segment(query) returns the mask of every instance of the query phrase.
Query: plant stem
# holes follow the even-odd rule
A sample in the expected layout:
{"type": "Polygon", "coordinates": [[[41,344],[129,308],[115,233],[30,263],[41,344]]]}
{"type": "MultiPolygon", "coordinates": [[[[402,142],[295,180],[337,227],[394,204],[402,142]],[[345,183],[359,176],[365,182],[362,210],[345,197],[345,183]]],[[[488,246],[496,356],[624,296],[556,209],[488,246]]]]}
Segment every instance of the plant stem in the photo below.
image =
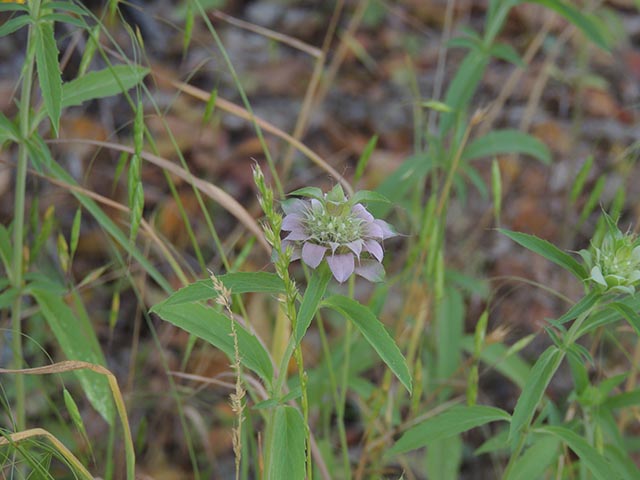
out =
{"type": "MultiPolygon", "coordinates": [[[[327,339],[323,321],[320,315],[318,315],[318,328],[323,349],[323,353],[326,359],[330,383],[336,411],[340,411],[341,399],[339,394],[338,387],[332,360],[331,359],[331,350],[327,339]]],[[[341,449],[343,462],[346,470],[350,470],[350,465],[348,453],[348,447],[344,422],[340,421],[337,421],[338,430],[341,449]]]]}
{"type": "MultiPolygon", "coordinates": [[[[22,83],[19,114],[21,141],[19,145],[15,184],[13,239],[12,286],[20,292],[23,286],[23,248],[25,199],[28,158],[27,140],[30,134],[30,110],[34,63],[33,39],[34,31],[31,25],[28,39],[27,50],[22,83]]],[[[12,338],[13,364],[15,369],[23,369],[23,361],[21,320],[22,312],[22,296],[20,293],[13,302],[12,313],[12,338]]],[[[15,376],[16,384],[16,427],[17,431],[24,430],[26,426],[24,377],[20,375],[15,376]]]]}
{"type": "Polygon", "coordinates": [[[520,438],[516,447],[510,458],[506,468],[502,477],[502,480],[508,480],[510,474],[512,469],[521,453],[525,443],[527,435],[523,432],[519,433],[520,438]]]}
{"type": "MultiPolygon", "coordinates": [[[[352,330],[353,327],[351,322],[347,320],[344,341],[344,358],[342,375],[340,393],[340,398],[338,403],[337,420],[338,425],[342,425],[344,429],[344,418],[346,403],[346,397],[348,386],[349,371],[352,330]]],[[[348,455],[348,448],[343,450],[343,459],[345,471],[344,479],[350,480],[351,476],[350,461],[348,455]]]]}

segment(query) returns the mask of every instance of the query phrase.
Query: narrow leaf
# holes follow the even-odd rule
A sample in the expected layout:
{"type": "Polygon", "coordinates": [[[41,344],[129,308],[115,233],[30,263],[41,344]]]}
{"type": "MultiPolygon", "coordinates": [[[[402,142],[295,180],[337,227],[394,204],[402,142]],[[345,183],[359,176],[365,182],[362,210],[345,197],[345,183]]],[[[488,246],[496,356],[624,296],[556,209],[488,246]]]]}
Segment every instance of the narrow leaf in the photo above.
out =
{"type": "Polygon", "coordinates": [[[377,144],[378,139],[378,135],[374,135],[369,141],[365,147],[357,163],[354,175],[353,184],[355,185],[359,180],[362,176],[372,154],[377,144]]]}
{"type": "Polygon", "coordinates": [[[137,66],[122,65],[118,65],[101,70],[89,72],[82,76],[64,84],[62,88],[62,107],[78,106],[87,101],[112,96],[127,91],[140,83],[148,73],[148,69],[137,66]]]}
{"type": "Polygon", "coordinates": [[[582,191],[593,164],[594,159],[593,155],[589,155],[576,176],[571,188],[570,197],[570,201],[573,205],[582,191]]]}
{"type": "Polygon", "coordinates": [[[607,307],[612,309],[620,314],[630,325],[636,332],[637,335],[640,336],[640,315],[633,309],[627,305],[623,303],[619,302],[613,302],[607,305],[607,307]]]}
{"type": "Polygon", "coordinates": [[[546,436],[538,439],[536,435],[536,440],[514,464],[510,475],[503,480],[527,480],[544,478],[544,473],[548,466],[552,463],[557,460],[560,441],[554,437],[546,436]]]}
{"type": "Polygon", "coordinates": [[[593,42],[598,46],[604,50],[609,51],[609,47],[604,37],[593,20],[574,7],[558,0],[530,0],[534,3],[537,3],[555,11],[577,27],[593,42]]]}
{"type": "Polygon", "coordinates": [[[564,314],[559,318],[550,323],[555,324],[561,325],[574,319],[591,309],[596,305],[601,297],[599,293],[592,291],[581,299],[575,304],[564,314]]]}
{"type": "Polygon", "coordinates": [[[547,349],[538,359],[531,370],[529,377],[516,404],[510,429],[509,438],[512,439],[524,428],[528,427],[543,396],[546,389],[559,366],[564,356],[563,352],[554,346],[547,349]]]}
{"type": "MultiPolygon", "coordinates": [[[[156,313],[164,320],[206,341],[215,347],[221,350],[230,358],[234,358],[234,347],[231,326],[231,319],[217,310],[198,303],[186,303],[174,304],[163,302],[151,308],[151,313],[156,313]]],[[[239,351],[241,355],[241,363],[259,375],[265,382],[271,383],[273,375],[273,367],[269,355],[256,336],[250,333],[236,322],[235,329],[237,333],[239,351]]]]}
{"type": "Polygon", "coordinates": [[[267,469],[267,480],[305,479],[305,426],[303,418],[299,411],[290,406],[284,405],[277,407],[274,418],[274,440],[270,452],[267,469]]]}
{"type": "Polygon", "coordinates": [[[560,426],[545,426],[536,429],[536,432],[545,433],[558,438],[568,445],[571,450],[579,457],[582,462],[594,476],[597,480],[611,480],[612,467],[602,454],[598,450],[593,447],[583,438],[567,428],[560,426]]]}
{"type": "Polygon", "coordinates": [[[463,155],[463,160],[470,160],[482,157],[491,157],[499,154],[514,153],[527,154],[539,160],[543,163],[547,164],[551,163],[551,155],[547,146],[536,138],[526,133],[516,130],[496,130],[476,139],[465,148],[463,155]]]}
{"type": "MultiPolygon", "coordinates": [[[[41,311],[67,358],[71,360],[78,360],[105,366],[106,364],[94,331],[81,324],[81,320],[63,300],[61,296],[54,292],[34,287],[30,292],[40,307],[41,311]]],[[[75,373],[90,402],[108,423],[112,423],[115,412],[108,381],[104,376],[97,373],[85,370],[79,370],[75,373]]]]}
{"type": "Polygon", "coordinates": [[[301,196],[313,198],[320,200],[324,199],[324,195],[321,189],[316,187],[303,187],[287,194],[289,196],[301,196]]]}
{"type": "MultiPolygon", "coordinates": [[[[230,289],[233,294],[240,294],[257,292],[264,293],[284,293],[284,286],[281,279],[274,274],[265,272],[238,272],[218,276],[226,288],[230,289]]],[[[199,280],[182,288],[171,295],[160,304],[165,306],[211,300],[215,298],[218,294],[214,291],[211,279],[207,279],[199,280]]]]}
{"type": "Polygon", "coordinates": [[[36,64],[39,83],[44,103],[55,135],[57,135],[62,105],[62,85],[61,74],[58,62],[58,51],[54,35],[52,24],[42,22],[37,24],[35,37],[36,43],[35,54],[36,52],[36,64]]]}
{"type": "Polygon", "coordinates": [[[12,18],[1,26],[0,27],[0,37],[7,36],[23,27],[31,22],[31,18],[27,15],[23,15],[12,18]]]}
{"type": "Polygon", "coordinates": [[[318,309],[320,303],[326,291],[331,275],[329,268],[323,264],[313,272],[306,290],[303,296],[301,304],[297,314],[297,321],[295,331],[296,345],[300,343],[318,309]]]}
{"type": "Polygon", "coordinates": [[[70,237],[70,255],[72,259],[75,254],[78,245],[80,233],[81,219],[81,208],[78,208],[74,217],[70,237]]]}
{"type": "Polygon", "coordinates": [[[538,254],[564,268],[575,275],[578,279],[583,280],[589,276],[584,267],[576,260],[547,241],[539,238],[533,235],[517,232],[510,231],[505,229],[498,229],[498,231],[524,247],[538,254]]]}
{"type": "Polygon", "coordinates": [[[353,300],[347,297],[337,295],[327,298],[323,303],[324,306],[331,308],[342,314],[346,318],[354,323],[364,337],[374,349],[385,363],[405,387],[410,394],[412,391],[412,381],[406,361],[400,350],[381,322],[378,319],[368,308],[353,300]]]}
{"type": "Polygon", "coordinates": [[[508,413],[498,408],[487,406],[477,405],[473,406],[456,406],[441,414],[419,424],[406,431],[389,451],[389,456],[421,448],[435,441],[453,436],[485,424],[496,421],[511,421],[508,413]]]}

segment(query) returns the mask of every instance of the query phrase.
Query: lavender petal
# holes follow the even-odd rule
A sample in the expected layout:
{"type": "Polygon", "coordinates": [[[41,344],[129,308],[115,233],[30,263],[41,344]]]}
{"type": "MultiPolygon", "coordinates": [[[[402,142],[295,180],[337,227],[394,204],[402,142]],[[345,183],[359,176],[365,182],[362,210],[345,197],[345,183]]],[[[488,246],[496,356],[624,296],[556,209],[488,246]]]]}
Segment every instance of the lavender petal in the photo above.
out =
{"type": "Polygon", "coordinates": [[[285,237],[284,240],[293,241],[305,241],[309,239],[309,237],[304,231],[300,230],[295,230],[285,237]]]}
{"type": "Polygon", "coordinates": [[[346,245],[359,259],[364,244],[363,240],[358,239],[352,242],[347,243],[346,245]]]}
{"type": "Polygon", "coordinates": [[[373,222],[374,218],[372,214],[366,210],[366,208],[361,204],[357,204],[353,206],[351,211],[355,216],[364,220],[367,222],[373,222]]]}
{"type": "Polygon", "coordinates": [[[335,279],[340,283],[344,282],[353,274],[355,267],[354,257],[352,253],[343,254],[327,256],[326,259],[335,279]]]}
{"type": "Polygon", "coordinates": [[[314,269],[319,265],[324,257],[327,248],[310,242],[305,242],[302,247],[301,253],[302,255],[302,260],[310,267],[314,269]]]}
{"type": "Polygon", "coordinates": [[[300,229],[301,231],[303,228],[303,223],[304,217],[299,214],[292,213],[285,216],[282,222],[281,229],[287,231],[292,231],[300,229]]]}
{"type": "Polygon", "coordinates": [[[377,224],[377,220],[373,222],[364,225],[364,233],[366,237],[382,239],[384,238],[384,232],[381,226],[377,224]]]}
{"type": "Polygon", "coordinates": [[[391,225],[384,221],[379,219],[375,219],[377,220],[374,220],[374,224],[380,227],[383,233],[382,238],[385,239],[394,237],[398,235],[395,231],[391,225]]]}
{"type": "Polygon", "coordinates": [[[381,263],[374,260],[361,260],[359,265],[355,267],[355,273],[372,282],[380,282],[384,280],[385,275],[385,271],[381,263]]]}
{"type": "Polygon", "coordinates": [[[286,215],[295,214],[303,214],[309,206],[309,203],[300,199],[295,198],[288,200],[282,202],[281,206],[283,211],[286,215]]]}
{"type": "Polygon", "coordinates": [[[383,257],[384,255],[383,250],[380,244],[376,241],[371,239],[367,239],[364,246],[364,250],[368,252],[376,258],[378,262],[382,262],[383,257]]]}

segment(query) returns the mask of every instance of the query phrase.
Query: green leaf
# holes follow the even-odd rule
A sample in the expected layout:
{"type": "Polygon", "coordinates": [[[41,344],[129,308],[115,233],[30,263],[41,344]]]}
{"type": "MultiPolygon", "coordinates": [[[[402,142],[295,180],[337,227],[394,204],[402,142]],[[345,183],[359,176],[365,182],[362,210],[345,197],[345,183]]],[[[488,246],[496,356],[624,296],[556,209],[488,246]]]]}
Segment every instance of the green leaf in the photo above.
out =
{"type": "Polygon", "coordinates": [[[305,479],[305,444],[305,427],[304,420],[298,410],[290,406],[285,405],[277,407],[274,418],[274,436],[267,465],[267,471],[266,480],[305,479]]]}
{"type": "Polygon", "coordinates": [[[460,464],[462,463],[463,443],[460,435],[443,438],[429,444],[427,451],[426,460],[427,471],[430,478],[441,480],[459,480],[460,464]]]}
{"type": "Polygon", "coordinates": [[[289,196],[300,196],[314,198],[320,200],[324,200],[324,195],[321,189],[316,187],[303,187],[287,194],[289,196]]]}
{"type": "Polygon", "coordinates": [[[140,66],[119,65],[97,71],[91,71],[82,76],[64,84],[62,88],[62,107],[78,106],[87,101],[116,95],[127,91],[142,82],[149,70],[140,66]]]}
{"type": "Polygon", "coordinates": [[[532,369],[522,392],[516,404],[514,411],[509,434],[509,438],[513,439],[521,430],[529,425],[546,389],[564,357],[564,353],[554,346],[550,346],[538,359],[532,369]]]}
{"type": "Polygon", "coordinates": [[[37,73],[42,96],[55,135],[57,135],[62,105],[62,84],[61,73],[58,62],[58,51],[55,39],[52,24],[42,22],[37,24],[35,32],[35,50],[37,73]]]}
{"type": "Polygon", "coordinates": [[[536,438],[534,442],[514,464],[509,476],[504,478],[504,480],[527,480],[544,478],[544,473],[548,466],[557,460],[560,443],[558,439],[545,435],[540,438],[536,438]]]}
{"type": "Polygon", "coordinates": [[[432,109],[432,110],[445,113],[450,113],[453,111],[451,107],[446,104],[445,103],[433,100],[426,101],[419,104],[424,108],[432,109]]]}
{"type": "Polygon", "coordinates": [[[372,154],[377,144],[378,139],[378,135],[374,135],[368,142],[358,160],[355,171],[353,179],[353,183],[355,186],[362,176],[372,154]]]}
{"type": "Polygon", "coordinates": [[[390,203],[389,199],[385,196],[377,192],[373,191],[364,190],[360,190],[355,193],[351,199],[351,202],[354,204],[364,202],[373,202],[390,203]]]}
{"type": "Polygon", "coordinates": [[[10,288],[3,291],[0,295],[0,309],[4,309],[10,307],[13,303],[16,298],[21,294],[20,290],[14,288],[10,288]]]}
{"type": "Polygon", "coordinates": [[[593,308],[597,304],[601,297],[599,293],[592,291],[575,304],[564,314],[559,319],[549,322],[554,325],[561,325],[576,318],[593,308]]]}
{"type": "MultiPolygon", "coordinates": [[[[140,250],[130,243],[122,231],[114,223],[110,218],[93,200],[76,189],[72,189],[71,192],[79,201],[85,210],[90,213],[106,232],[110,235],[124,248],[128,250],[135,259],[145,270],[155,282],[167,292],[171,292],[173,289],[166,279],[140,250]]],[[[50,175],[59,180],[61,180],[70,185],[77,185],[77,182],[59,165],[55,162],[50,162],[46,165],[50,168],[50,175]]],[[[36,149],[40,154],[45,155],[48,150],[43,151],[36,149]]],[[[47,149],[46,145],[42,148],[47,149]]]]}
{"type": "Polygon", "coordinates": [[[18,129],[10,119],[0,112],[0,148],[4,142],[8,140],[16,141],[20,138],[20,134],[18,129]]]}
{"type": "MultiPolygon", "coordinates": [[[[282,280],[274,274],[265,272],[239,272],[222,275],[217,277],[232,294],[239,294],[259,292],[260,293],[284,293],[284,286],[282,280]]],[[[171,295],[161,303],[165,306],[211,300],[215,298],[217,294],[213,288],[211,279],[199,280],[180,289],[171,295]]]]}
{"type": "Polygon", "coordinates": [[[411,428],[404,433],[390,450],[388,455],[393,455],[421,448],[435,441],[453,436],[485,424],[496,421],[511,421],[508,413],[498,408],[487,406],[476,405],[474,406],[456,406],[441,414],[425,421],[411,428]]]}
{"type": "Polygon", "coordinates": [[[547,241],[539,238],[533,235],[517,232],[510,231],[505,229],[498,229],[498,231],[524,247],[538,254],[564,268],[576,276],[580,280],[586,279],[589,275],[581,264],[572,257],[559,249],[547,241]]]}
{"type": "Polygon", "coordinates": [[[626,452],[624,446],[618,447],[614,445],[608,444],[604,446],[605,457],[621,479],[628,480],[636,480],[640,478],[640,470],[626,452]]]}
{"type": "Polygon", "coordinates": [[[12,267],[13,249],[10,234],[8,229],[4,225],[0,224],[0,260],[1,260],[5,270],[5,274],[11,279],[13,274],[12,271],[12,267]]]}
{"type": "Polygon", "coordinates": [[[619,302],[612,302],[607,305],[607,307],[619,313],[630,325],[636,332],[637,335],[640,336],[640,315],[633,309],[627,305],[623,303],[619,302]]]}
{"type": "Polygon", "coordinates": [[[77,26],[82,29],[88,28],[87,23],[83,19],[75,17],[71,15],[58,13],[52,13],[43,15],[39,18],[39,22],[45,22],[66,23],[77,26]]]}
{"type": "Polygon", "coordinates": [[[636,406],[640,405],[640,389],[636,389],[631,391],[619,394],[612,396],[603,403],[603,407],[608,409],[627,408],[632,406],[636,406]]]}
{"type": "Polygon", "coordinates": [[[89,15],[88,10],[79,5],[77,5],[69,1],[47,1],[46,6],[47,8],[57,10],[70,12],[75,14],[79,16],[85,16],[89,15]]]}
{"type": "Polygon", "coordinates": [[[72,258],[75,254],[78,244],[80,235],[81,217],[81,212],[82,214],[81,208],[77,208],[74,218],[71,231],[69,244],[70,250],[70,255],[72,258]]]}
{"type": "Polygon", "coordinates": [[[368,308],[353,300],[347,297],[337,295],[327,298],[322,305],[331,308],[342,314],[346,318],[354,323],[364,337],[374,349],[385,363],[405,387],[410,394],[412,391],[412,381],[406,361],[400,350],[381,322],[378,319],[368,308]]]}
{"type": "Polygon", "coordinates": [[[514,48],[509,44],[501,43],[493,45],[490,50],[490,54],[495,57],[500,59],[511,63],[521,68],[526,68],[526,64],[514,48]]]}
{"type": "Polygon", "coordinates": [[[447,379],[456,372],[460,364],[462,352],[461,342],[464,328],[464,306],[462,296],[456,289],[449,289],[442,299],[440,308],[437,315],[436,340],[437,338],[437,351],[436,374],[438,379],[443,381],[447,379]]]}
{"type": "Polygon", "coordinates": [[[444,135],[454,124],[456,114],[461,112],[468,104],[476,90],[488,63],[488,59],[485,53],[475,50],[471,50],[461,63],[455,75],[448,88],[444,101],[454,112],[442,114],[441,129],[441,135],[444,135]]]}
{"type": "MultiPolygon", "coordinates": [[[[620,313],[613,309],[604,309],[590,315],[576,334],[576,338],[579,338],[596,329],[618,321],[621,317],[620,313]]],[[[623,304],[636,311],[640,310],[640,294],[636,293],[633,297],[627,296],[622,299],[618,302],[623,304]]]]}
{"type": "Polygon", "coordinates": [[[598,46],[604,50],[609,51],[609,47],[604,37],[593,20],[588,16],[584,14],[574,7],[566,3],[556,0],[529,0],[533,3],[536,3],[544,6],[549,9],[553,10],[562,16],[582,31],[585,35],[588,38],[598,46]]]}
{"type": "Polygon", "coordinates": [[[568,445],[571,450],[579,457],[582,462],[594,476],[597,480],[611,480],[612,467],[606,459],[601,454],[584,439],[569,429],[561,426],[545,426],[536,429],[536,432],[549,434],[561,440],[568,445]]]}
{"type": "MultiPolygon", "coordinates": [[[[99,365],[107,366],[94,331],[91,325],[87,325],[82,316],[77,316],[58,293],[35,287],[28,290],[38,304],[43,315],[61,347],[66,357],[71,360],[77,360],[99,365]]],[[[75,373],[90,402],[108,423],[112,424],[115,411],[107,378],[95,372],[84,370],[77,370],[75,373]]]]}
{"type": "Polygon", "coordinates": [[[31,23],[31,18],[27,15],[22,15],[13,18],[3,24],[0,28],[0,37],[6,36],[18,30],[27,24],[31,23]]]}
{"type": "Polygon", "coordinates": [[[325,264],[321,264],[313,273],[306,290],[303,296],[302,301],[297,314],[297,321],[295,331],[296,346],[300,343],[318,310],[321,301],[326,291],[329,282],[331,278],[331,273],[325,264]]]}
{"type": "Polygon", "coordinates": [[[462,158],[466,161],[482,157],[491,157],[499,154],[514,153],[527,154],[539,160],[545,164],[551,164],[551,155],[547,146],[536,138],[526,133],[516,130],[509,129],[507,130],[496,130],[476,139],[465,148],[462,158]]]}
{"type": "MultiPolygon", "coordinates": [[[[217,310],[198,303],[190,303],[182,302],[178,304],[172,303],[168,299],[154,306],[151,310],[165,320],[207,342],[224,352],[230,359],[234,359],[234,345],[231,327],[231,319],[217,310]]],[[[242,364],[259,375],[268,385],[273,380],[273,367],[269,355],[256,336],[250,333],[236,321],[235,328],[237,333],[238,345],[242,364]]]]}
{"type": "Polygon", "coordinates": [[[85,426],[81,415],[77,405],[73,398],[69,392],[65,387],[63,391],[64,402],[70,417],[74,425],[79,430],[84,440],[88,438],[85,426]]]}
{"type": "Polygon", "coordinates": [[[7,3],[2,2],[1,4],[0,2],[0,12],[13,11],[29,12],[29,10],[28,5],[20,4],[13,2],[5,2],[7,3]]]}
{"type": "Polygon", "coordinates": [[[574,205],[578,198],[578,197],[583,190],[585,184],[592,167],[594,159],[593,155],[589,155],[575,177],[571,190],[570,195],[570,203],[574,205]]]}

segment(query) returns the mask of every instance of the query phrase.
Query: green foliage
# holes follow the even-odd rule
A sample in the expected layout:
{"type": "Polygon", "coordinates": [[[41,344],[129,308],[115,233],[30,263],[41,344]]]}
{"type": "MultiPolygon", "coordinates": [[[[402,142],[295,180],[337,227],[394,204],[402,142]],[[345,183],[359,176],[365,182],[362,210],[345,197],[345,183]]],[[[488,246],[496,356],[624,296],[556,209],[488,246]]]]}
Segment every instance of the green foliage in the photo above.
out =
{"type": "MultiPolygon", "coordinates": [[[[105,360],[101,350],[93,327],[85,315],[77,315],[63,300],[56,291],[52,291],[42,282],[29,287],[30,292],[40,308],[41,312],[68,359],[79,360],[98,365],[105,365],[105,360]]],[[[113,421],[115,412],[108,383],[104,376],[86,370],[77,370],[76,374],[86,394],[93,406],[110,425],[113,421]]],[[[76,297],[76,302],[80,301],[76,297]]]]}
{"type": "Polygon", "coordinates": [[[432,442],[451,437],[482,425],[497,421],[511,421],[509,413],[494,407],[475,405],[477,406],[456,406],[443,413],[421,423],[408,430],[403,434],[389,451],[388,455],[395,455],[427,446],[432,442]]]}
{"type": "MultiPolygon", "coordinates": [[[[188,295],[181,295],[177,301],[170,296],[164,301],[154,306],[151,310],[165,320],[204,340],[223,351],[229,358],[234,359],[234,343],[231,334],[231,323],[235,321],[215,309],[202,304],[195,300],[187,300],[188,295]]],[[[252,334],[236,322],[235,327],[238,341],[238,347],[242,354],[241,360],[242,364],[259,375],[269,385],[273,378],[273,369],[271,360],[267,352],[256,336],[252,334]]],[[[214,300],[216,294],[211,289],[209,299],[214,300]]],[[[180,295],[180,290],[175,295],[180,295]]]]}
{"type": "Polygon", "coordinates": [[[324,300],[323,305],[338,312],[354,324],[385,363],[401,382],[410,394],[412,390],[412,380],[405,359],[396,344],[386,330],[384,326],[368,308],[353,300],[347,297],[341,296],[333,296],[324,300]]]}
{"type": "MultiPolygon", "coordinates": [[[[386,171],[375,191],[361,190],[346,198],[350,185],[339,182],[326,194],[317,186],[304,186],[288,194],[317,200],[334,208],[322,220],[330,223],[338,210],[362,202],[377,216],[392,214],[406,221],[402,244],[386,245],[389,262],[402,271],[375,288],[362,288],[355,280],[336,286],[325,264],[309,274],[289,265],[291,252],[281,248],[283,218],[278,209],[285,187],[301,183],[282,174],[290,166],[276,167],[261,129],[275,130],[268,119],[258,119],[207,10],[223,2],[195,0],[177,8],[173,21],[181,21],[183,58],[189,58],[202,26],[208,30],[241,97],[244,110],[219,97],[217,86],[203,95],[202,116],[193,122],[204,133],[215,126],[214,111],[234,112],[251,121],[270,171],[275,193],[261,172],[255,176],[264,214],[264,236],[273,248],[274,271],[261,256],[263,271],[236,271],[255,268],[260,236],[219,238],[207,205],[193,189],[215,247],[206,250],[168,170],[164,172],[194,251],[185,253],[162,236],[162,224],[148,221],[152,203],[146,205],[144,165],[147,150],[161,156],[155,121],[159,118],[186,172],[190,167],[181,154],[185,148],[144,83],[151,70],[140,61],[146,57],[141,32],[127,27],[135,54],[133,61],[115,41],[110,28],[119,25],[119,1],[109,1],[99,16],[79,2],[36,0],[25,4],[1,2],[0,38],[19,33],[26,35],[23,66],[9,117],[0,112],[0,147],[16,160],[13,219],[0,227],[0,309],[10,309],[12,369],[49,361],[32,346],[41,341],[61,358],[106,365],[100,340],[118,338],[117,320],[129,311],[134,296],[162,359],[165,347],[145,309],[156,301],[150,312],[191,335],[182,362],[186,366],[198,338],[227,355],[233,371],[234,452],[238,478],[248,479],[259,467],[267,479],[352,478],[353,444],[346,431],[352,405],[363,427],[361,472],[382,472],[402,454],[402,466],[422,465],[431,479],[458,479],[462,462],[475,447],[464,433],[479,426],[488,440],[472,454],[492,453],[497,475],[507,480],[537,478],[639,478],[639,470],[630,457],[635,448],[624,428],[627,410],[640,405],[640,390],[631,388],[634,371],[614,376],[590,376],[589,365],[601,361],[602,345],[627,346],[612,325],[623,320],[634,337],[640,336],[638,248],[635,236],[622,236],[614,222],[625,213],[626,191],[622,184],[594,230],[591,250],[581,250],[582,261],[537,236],[499,229],[508,238],[570,272],[586,288],[585,294],[544,330],[549,346],[530,366],[523,353],[536,334],[505,342],[505,329],[514,319],[495,316],[489,280],[477,278],[480,259],[449,241],[453,213],[473,199],[469,186],[493,201],[494,222],[498,226],[510,191],[497,155],[526,155],[548,166],[553,161],[550,149],[538,138],[514,128],[479,129],[489,109],[472,110],[487,69],[500,60],[525,70],[527,57],[501,37],[502,27],[519,0],[490,0],[480,33],[467,28],[445,46],[466,50],[443,94],[421,99],[417,80],[412,85],[415,126],[414,151],[393,172],[386,171]],[[126,97],[131,117],[121,122],[131,127],[131,153],[123,153],[114,168],[112,193],[119,192],[121,174],[126,173],[125,214],[115,215],[100,203],[106,200],[85,189],[51,148],[67,109],[115,95],[126,97]],[[494,371],[521,390],[513,414],[486,404],[484,379],[494,371]],[[73,217],[52,204],[41,214],[45,200],[26,182],[31,171],[56,188],[68,190],[77,202],[73,217]],[[109,259],[86,273],[75,257],[83,252],[83,234],[96,225],[110,248],[109,259]],[[569,396],[556,404],[546,397],[547,389],[566,357],[573,385],[569,396]],[[78,69],[65,66],[63,80],[59,48],[81,48],[78,69]],[[189,283],[196,275],[192,254],[201,270],[220,264],[231,273],[189,283]],[[480,297],[483,309],[472,336],[465,321],[480,297]],[[84,303],[100,285],[108,290],[95,296],[107,302],[95,310],[84,303]],[[41,316],[46,323],[45,334],[33,331],[41,316]],[[68,46],[62,32],[83,40],[68,46]],[[275,323],[270,345],[261,335],[270,328],[275,323]],[[492,159],[490,172],[476,159],[492,159]],[[323,352],[311,354],[318,338],[323,352]],[[34,203],[25,223],[28,199],[34,203]]],[[[602,174],[587,192],[595,160],[591,154],[577,173],[566,199],[579,218],[574,230],[590,228],[594,211],[607,197],[607,178],[602,174]]],[[[115,439],[114,405],[123,419],[124,403],[113,395],[115,378],[79,369],[75,374],[84,397],[110,425],[109,439],[115,439]]],[[[6,446],[4,429],[0,441],[1,463],[23,460],[26,477],[50,478],[58,452],[36,440],[6,446]]],[[[597,16],[560,0],[532,0],[562,17],[592,44],[606,50],[616,37],[597,16]]],[[[199,442],[191,442],[191,425],[184,421],[182,401],[188,400],[192,419],[203,413],[198,392],[170,377],[169,384],[196,478],[201,478],[199,442]]],[[[113,448],[96,454],[75,400],[65,387],[62,395],[72,426],[59,435],[79,434],[83,460],[108,458],[104,478],[118,478],[113,448]]],[[[2,395],[18,430],[26,430],[26,401],[37,389],[18,375],[2,395]]],[[[351,183],[365,182],[377,148],[388,148],[387,138],[372,134],[355,165],[351,183]]],[[[316,53],[314,73],[301,112],[324,95],[321,79],[334,47],[316,53]]],[[[381,25],[389,8],[382,1],[356,7],[353,25],[381,25]]],[[[372,58],[349,29],[340,41],[368,61],[372,58]]],[[[327,247],[327,255],[361,255],[346,243],[327,247]]],[[[190,172],[181,178],[211,194],[210,185],[190,172]]],[[[301,113],[293,137],[304,139],[307,119],[301,113]]],[[[127,478],[134,478],[134,453],[127,444],[127,478]]],[[[365,228],[357,218],[349,225],[359,235],[365,228]]],[[[144,424],[138,432],[139,446],[145,442],[144,424]]],[[[409,77],[418,78],[407,55],[409,77]]],[[[308,148],[280,135],[301,151],[308,148]]],[[[479,244],[471,232],[469,245],[479,244]]],[[[135,352],[140,328],[136,322],[135,352]]]]}
{"type": "Polygon", "coordinates": [[[271,448],[271,454],[268,463],[266,479],[271,480],[290,478],[305,478],[305,425],[304,420],[299,411],[289,406],[280,406],[276,408],[273,428],[276,433],[274,442],[271,448]]]}

